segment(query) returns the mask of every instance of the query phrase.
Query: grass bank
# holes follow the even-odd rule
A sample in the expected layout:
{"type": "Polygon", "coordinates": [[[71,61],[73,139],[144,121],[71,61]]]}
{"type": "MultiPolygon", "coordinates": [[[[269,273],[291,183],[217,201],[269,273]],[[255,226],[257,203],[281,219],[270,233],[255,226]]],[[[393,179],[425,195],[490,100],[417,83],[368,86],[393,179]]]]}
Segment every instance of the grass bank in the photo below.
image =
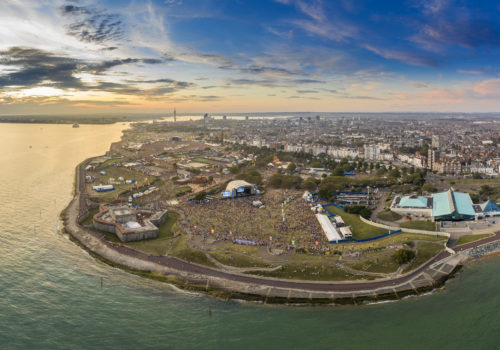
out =
{"type": "Polygon", "coordinates": [[[177,257],[184,260],[191,262],[208,266],[213,267],[217,267],[212,261],[211,262],[204,252],[192,248],[188,246],[187,241],[188,237],[186,235],[182,235],[176,239],[173,245],[168,254],[168,255],[177,257]]]}
{"type": "Polygon", "coordinates": [[[272,265],[242,254],[231,252],[215,251],[208,254],[222,264],[230,266],[239,267],[272,267],[272,265]]]}
{"type": "Polygon", "coordinates": [[[456,244],[456,246],[457,246],[473,242],[489,237],[493,236],[495,234],[491,233],[486,233],[488,234],[467,235],[461,236],[458,240],[456,244]]]}
{"type": "Polygon", "coordinates": [[[130,247],[144,252],[149,254],[156,255],[165,255],[168,249],[173,243],[174,239],[173,239],[176,228],[176,223],[180,215],[175,212],[169,211],[168,216],[164,223],[159,227],[159,234],[158,238],[140,241],[126,243],[126,245],[130,247]]]}
{"type": "Polygon", "coordinates": [[[403,217],[402,216],[396,213],[389,210],[385,210],[378,213],[377,217],[381,220],[386,221],[391,221],[391,222],[399,220],[403,217]]]}
{"type": "Polygon", "coordinates": [[[404,228],[421,230],[430,231],[436,231],[436,223],[431,221],[418,221],[414,220],[412,221],[408,221],[400,224],[400,226],[404,228]]]}
{"type": "Polygon", "coordinates": [[[333,206],[329,206],[328,209],[329,210],[336,215],[341,216],[346,224],[347,225],[351,226],[354,238],[358,239],[362,239],[374,237],[385,234],[389,232],[388,230],[377,227],[367,224],[360,220],[359,216],[356,214],[351,214],[344,211],[338,208],[333,206]]]}
{"type": "Polygon", "coordinates": [[[363,276],[351,274],[336,266],[337,264],[316,262],[303,262],[299,263],[291,263],[283,265],[279,269],[272,271],[254,271],[247,273],[261,276],[291,279],[325,281],[337,281],[361,279],[367,279],[367,276],[363,276]]]}
{"type": "Polygon", "coordinates": [[[416,257],[403,269],[403,273],[411,271],[417,268],[432,258],[445,248],[442,244],[435,243],[429,242],[421,241],[417,242],[416,253],[416,257]]]}

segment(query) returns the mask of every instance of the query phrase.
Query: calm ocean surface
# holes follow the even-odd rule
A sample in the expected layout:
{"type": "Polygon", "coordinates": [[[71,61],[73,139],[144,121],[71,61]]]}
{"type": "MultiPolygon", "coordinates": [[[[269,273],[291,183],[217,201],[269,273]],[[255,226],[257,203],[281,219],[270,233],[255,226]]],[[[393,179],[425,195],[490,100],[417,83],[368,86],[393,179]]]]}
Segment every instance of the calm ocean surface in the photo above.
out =
{"type": "Polygon", "coordinates": [[[137,277],[100,263],[58,233],[59,213],[71,199],[75,166],[86,157],[102,154],[109,148],[110,142],[119,140],[124,125],[98,126],[82,126],[76,130],[69,125],[22,125],[0,124],[0,273],[0,349],[301,349],[443,349],[500,349],[500,258],[493,258],[474,263],[448,283],[446,290],[428,296],[397,302],[358,307],[318,308],[293,308],[218,301],[208,297],[175,291],[166,284],[137,277]],[[101,289],[101,277],[105,283],[101,289]]]}

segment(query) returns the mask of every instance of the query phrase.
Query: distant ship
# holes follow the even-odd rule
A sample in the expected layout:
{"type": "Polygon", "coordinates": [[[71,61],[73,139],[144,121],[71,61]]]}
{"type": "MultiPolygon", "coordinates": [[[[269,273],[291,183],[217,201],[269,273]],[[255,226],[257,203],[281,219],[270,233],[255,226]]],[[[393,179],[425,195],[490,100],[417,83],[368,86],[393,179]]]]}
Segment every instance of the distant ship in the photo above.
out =
{"type": "Polygon", "coordinates": [[[75,123],[75,125],[74,123],[72,127],[75,128],[79,128],[79,124],[77,123],[75,123]]]}

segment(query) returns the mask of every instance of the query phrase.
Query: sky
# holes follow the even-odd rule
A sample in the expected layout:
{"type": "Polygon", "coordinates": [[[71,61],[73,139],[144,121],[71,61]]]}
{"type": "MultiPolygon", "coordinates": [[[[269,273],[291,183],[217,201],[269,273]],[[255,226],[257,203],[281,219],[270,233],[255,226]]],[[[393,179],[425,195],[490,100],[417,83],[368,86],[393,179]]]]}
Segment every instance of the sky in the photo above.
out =
{"type": "Polygon", "coordinates": [[[0,5],[0,114],[34,114],[171,113],[175,107],[178,113],[283,112],[500,112],[500,5],[497,1],[409,0],[388,1],[339,0],[90,0],[1,0],[0,5]]]}

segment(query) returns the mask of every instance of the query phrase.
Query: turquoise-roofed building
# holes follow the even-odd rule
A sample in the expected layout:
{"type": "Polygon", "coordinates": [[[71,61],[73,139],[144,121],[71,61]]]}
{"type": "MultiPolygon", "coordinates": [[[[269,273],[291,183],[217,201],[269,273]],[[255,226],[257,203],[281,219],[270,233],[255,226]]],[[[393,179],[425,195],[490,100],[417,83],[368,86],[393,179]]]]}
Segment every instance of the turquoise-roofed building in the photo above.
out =
{"type": "Polygon", "coordinates": [[[399,207],[406,208],[427,208],[428,206],[428,199],[427,197],[419,196],[402,196],[399,202],[399,207]]]}
{"type": "Polygon", "coordinates": [[[401,215],[406,216],[431,217],[432,213],[432,198],[422,196],[412,195],[410,196],[403,196],[401,197],[397,196],[394,200],[391,206],[391,210],[401,215]]]}
{"type": "MultiPolygon", "coordinates": [[[[477,214],[481,209],[476,210],[468,193],[456,192],[451,189],[444,192],[436,193],[431,196],[419,196],[415,195],[409,196],[396,197],[391,206],[391,210],[401,215],[405,216],[428,217],[435,221],[448,221],[475,220],[477,214]]],[[[490,209],[496,208],[491,202],[484,206],[490,209]]]]}
{"type": "Polygon", "coordinates": [[[455,192],[451,188],[449,191],[437,193],[432,196],[432,216],[435,221],[449,221],[470,220],[474,220],[476,215],[471,198],[468,193],[455,192]]]}

